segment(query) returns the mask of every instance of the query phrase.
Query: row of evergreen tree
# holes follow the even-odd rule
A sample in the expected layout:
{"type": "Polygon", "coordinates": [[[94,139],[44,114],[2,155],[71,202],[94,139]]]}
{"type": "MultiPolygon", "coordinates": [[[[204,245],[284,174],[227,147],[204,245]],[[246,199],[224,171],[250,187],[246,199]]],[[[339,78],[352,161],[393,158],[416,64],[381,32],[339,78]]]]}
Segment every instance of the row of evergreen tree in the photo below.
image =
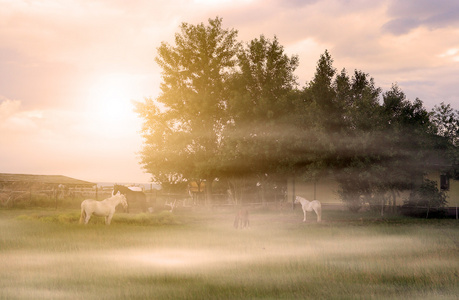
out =
{"type": "Polygon", "coordinates": [[[334,67],[331,55],[327,50],[319,58],[314,77],[301,88],[294,73],[299,65],[298,55],[288,56],[276,37],[269,39],[262,35],[247,43],[237,42],[237,30],[222,28],[222,19],[218,17],[197,25],[183,23],[175,37],[175,46],[163,42],[158,49],[157,62],[162,69],[161,94],[155,99],[148,98],[137,104],[137,112],[144,122],[142,133],[145,143],[141,155],[141,163],[154,180],[161,183],[185,180],[206,181],[207,199],[211,201],[212,183],[215,179],[233,181],[243,178],[256,178],[262,186],[266,180],[290,177],[316,179],[330,174],[339,182],[341,198],[357,209],[363,202],[376,203],[401,190],[413,189],[423,174],[435,169],[452,174],[458,159],[458,143],[459,113],[450,106],[442,103],[429,112],[420,100],[409,101],[396,83],[387,92],[375,86],[374,79],[367,73],[357,70],[350,74],[344,69],[338,72],[334,67]]]}

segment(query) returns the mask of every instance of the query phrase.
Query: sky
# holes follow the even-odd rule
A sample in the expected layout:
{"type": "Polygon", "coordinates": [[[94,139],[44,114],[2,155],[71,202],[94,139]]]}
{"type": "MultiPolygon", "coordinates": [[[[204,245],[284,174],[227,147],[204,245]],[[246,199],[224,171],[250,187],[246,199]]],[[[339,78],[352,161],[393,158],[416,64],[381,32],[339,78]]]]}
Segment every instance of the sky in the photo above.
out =
{"type": "Polygon", "coordinates": [[[150,181],[150,176],[142,170],[139,157],[143,142],[140,133],[142,120],[135,114],[133,102],[158,97],[161,80],[161,70],[154,60],[161,41],[174,45],[174,36],[182,22],[193,24],[207,23],[209,18],[222,17],[224,28],[238,30],[238,41],[247,42],[262,35],[271,39],[276,36],[288,55],[299,55],[300,64],[296,72],[300,86],[304,86],[314,75],[316,64],[321,54],[327,49],[334,60],[334,65],[339,71],[344,67],[350,74],[356,69],[370,74],[385,92],[396,82],[411,101],[420,98],[428,110],[444,102],[459,110],[459,1],[455,0],[246,0],[171,0],[167,1],[133,0],[0,0],[0,173],[63,175],[93,182],[145,183],[150,181]]]}

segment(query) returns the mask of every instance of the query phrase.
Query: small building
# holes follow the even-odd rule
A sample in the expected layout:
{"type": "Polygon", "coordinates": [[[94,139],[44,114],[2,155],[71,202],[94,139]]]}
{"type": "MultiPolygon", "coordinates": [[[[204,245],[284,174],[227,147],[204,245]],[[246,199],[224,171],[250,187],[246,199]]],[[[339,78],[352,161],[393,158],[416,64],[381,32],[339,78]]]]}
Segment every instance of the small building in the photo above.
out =
{"type": "Polygon", "coordinates": [[[43,175],[21,174],[0,173],[0,205],[8,207],[16,206],[19,203],[30,203],[34,198],[38,197],[50,199],[54,199],[53,201],[57,207],[58,200],[68,196],[75,197],[75,193],[82,193],[82,191],[89,191],[97,197],[97,184],[94,183],[60,175],[43,175]]]}
{"type": "Polygon", "coordinates": [[[0,190],[34,189],[38,188],[43,189],[50,189],[59,187],[59,186],[67,188],[93,188],[97,185],[94,183],[60,175],[43,175],[21,174],[0,173],[0,190]]]}
{"type": "MultiPolygon", "coordinates": [[[[288,180],[287,191],[287,199],[289,202],[293,201],[293,195],[301,196],[309,200],[318,200],[327,205],[334,205],[343,204],[343,203],[338,194],[339,186],[338,182],[330,176],[326,176],[314,181],[303,181],[299,179],[295,180],[291,178],[288,180]]],[[[436,181],[438,185],[438,189],[444,191],[447,197],[448,202],[447,206],[451,207],[455,207],[459,206],[459,181],[458,179],[447,175],[439,171],[432,171],[424,177],[424,178],[436,181]]],[[[409,192],[405,191],[398,194],[396,202],[398,206],[403,205],[404,200],[409,197],[409,192]]]]}

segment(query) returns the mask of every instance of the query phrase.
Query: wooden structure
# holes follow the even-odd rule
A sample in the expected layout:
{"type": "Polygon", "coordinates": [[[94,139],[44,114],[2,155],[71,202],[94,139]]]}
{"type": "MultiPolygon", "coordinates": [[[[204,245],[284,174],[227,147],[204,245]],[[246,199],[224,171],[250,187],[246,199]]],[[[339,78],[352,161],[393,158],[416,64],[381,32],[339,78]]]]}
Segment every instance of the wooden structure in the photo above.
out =
{"type": "Polygon", "coordinates": [[[205,181],[198,181],[200,182],[194,181],[192,181],[188,183],[188,193],[192,199],[193,203],[193,205],[196,205],[202,200],[201,202],[205,202],[205,181]]]}
{"type": "Polygon", "coordinates": [[[94,183],[60,175],[43,175],[21,174],[0,173],[0,206],[12,207],[21,202],[26,203],[30,203],[34,197],[45,197],[48,199],[54,199],[55,206],[57,207],[58,199],[62,199],[65,197],[75,197],[76,193],[81,193],[89,190],[97,196],[97,184],[94,183]]]}
{"type": "Polygon", "coordinates": [[[40,175],[22,174],[18,174],[0,173],[0,190],[14,190],[28,188],[26,189],[35,188],[42,188],[46,189],[56,187],[63,186],[66,188],[93,188],[97,185],[94,183],[60,175],[40,175]]]}
{"type": "MultiPolygon", "coordinates": [[[[294,196],[300,196],[310,200],[320,200],[325,206],[329,205],[344,204],[338,195],[339,183],[330,176],[326,176],[316,180],[304,181],[300,179],[289,178],[287,189],[287,198],[290,203],[293,203],[294,196]]],[[[445,192],[447,196],[448,206],[453,207],[459,206],[459,181],[454,178],[450,178],[439,171],[432,171],[423,177],[437,182],[439,191],[440,190],[445,192]]],[[[403,205],[403,201],[409,197],[409,191],[405,191],[397,194],[396,206],[403,205]]]]}
{"type": "Polygon", "coordinates": [[[190,181],[188,185],[189,191],[193,193],[201,193],[205,192],[205,185],[206,185],[205,181],[200,181],[199,184],[195,181],[190,181]]]}

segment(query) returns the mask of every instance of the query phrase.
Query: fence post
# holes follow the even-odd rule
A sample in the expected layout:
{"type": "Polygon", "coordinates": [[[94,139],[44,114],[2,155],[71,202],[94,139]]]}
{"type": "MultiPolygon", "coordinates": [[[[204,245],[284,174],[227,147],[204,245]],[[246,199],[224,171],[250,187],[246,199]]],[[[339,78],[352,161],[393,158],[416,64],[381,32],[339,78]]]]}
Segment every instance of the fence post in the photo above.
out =
{"type": "Polygon", "coordinates": [[[294,210],[295,204],[295,177],[292,177],[292,210],[294,210]]]}
{"type": "Polygon", "coordinates": [[[55,208],[57,211],[58,205],[58,191],[56,187],[57,186],[53,186],[53,192],[55,200],[55,208]]]}

